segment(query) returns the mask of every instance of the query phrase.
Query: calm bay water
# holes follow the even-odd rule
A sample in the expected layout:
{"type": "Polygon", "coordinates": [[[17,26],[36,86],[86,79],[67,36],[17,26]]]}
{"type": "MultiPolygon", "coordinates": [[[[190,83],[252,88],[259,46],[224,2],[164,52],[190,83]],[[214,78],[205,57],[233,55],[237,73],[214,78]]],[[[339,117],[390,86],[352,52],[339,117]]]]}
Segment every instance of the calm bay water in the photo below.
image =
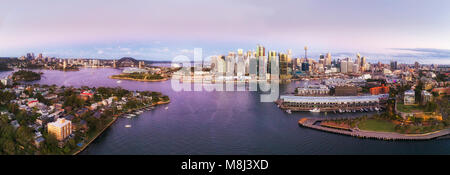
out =
{"type": "MultiPolygon", "coordinates": [[[[159,91],[167,95],[172,99],[170,104],[159,106],[154,110],[146,112],[138,117],[130,119],[121,118],[88,147],[82,154],[214,154],[450,154],[450,139],[440,139],[428,141],[386,141],[362,139],[328,133],[299,127],[297,121],[303,117],[324,117],[343,116],[334,114],[312,114],[308,112],[303,112],[288,114],[279,109],[274,103],[260,103],[260,93],[247,91],[243,92],[176,92],[172,90],[170,81],[160,82],[140,82],[123,80],[117,84],[117,80],[109,79],[108,76],[120,73],[120,70],[105,68],[103,69],[83,69],[77,72],[67,72],[43,70],[44,74],[41,80],[34,83],[42,84],[72,86],[76,87],[85,86],[98,86],[120,87],[130,90],[144,90],[159,91]],[[131,128],[125,128],[124,125],[131,125],[131,128]],[[163,109],[167,106],[168,110],[163,109]]],[[[294,88],[303,82],[294,82],[287,85],[280,85],[281,93],[292,92],[294,88]]],[[[1,72],[0,77],[4,76],[11,72],[1,72]]],[[[354,116],[363,114],[344,114],[354,116]]]]}

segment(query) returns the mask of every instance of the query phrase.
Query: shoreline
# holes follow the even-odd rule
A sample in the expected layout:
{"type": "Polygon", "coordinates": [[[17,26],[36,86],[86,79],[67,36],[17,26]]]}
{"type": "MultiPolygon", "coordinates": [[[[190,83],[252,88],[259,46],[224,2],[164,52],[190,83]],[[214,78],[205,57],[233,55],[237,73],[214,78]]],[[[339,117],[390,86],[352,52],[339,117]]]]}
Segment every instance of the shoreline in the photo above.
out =
{"type": "Polygon", "coordinates": [[[71,155],[77,155],[83,151],[95,140],[105,131],[118,119],[117,115],[116,117],[114,117],[112,121],[105,127],[94,137],[91,140],[78,150],[71,155]]]}
{"type": "Polygon", "coordinates": [[[326,120],[326,119],[307,118],[303,118],[298,121],[298,125],[308,128],[331,133],[350,136],[366,139],[390,140],[403,140],[416,141],[423,140],[421,141],[435,139],[443,136],[450,135],[450,129],[444,129],[427,133],[419,134],[405,134],[390,132],[366,131],[365,130],[353,129],[345,130],[328,127],[321,126],[319,125],[315,125],[315,123],[320,122],[326,120]]]}
{"type": "MultiPolygon", "coordinates": [[[[78,150],[71,155],[77,155],[82,152],[95,140],[108,129],[111,125],[115,123],[119,117],[126,113],[130,113],[128,112],[124,112],[116,115],[110,123],[106,126],[94,137],[91,140],[78,150]]],[[[170,103],[170,100],[166,101],[160,101],[154,104],[148,105],[150,106],[146,106],[136,109],[131,110],[133,111],[138,110],[142,110],[143,108],[150,107],[163,104],[167,104],[170,103]]]]}
{"type": "Polygon", "coordinates": [[[170,80],[167,78],[160,79],[154,80],[149,80],[137,79],[125,77],[114,77],[114,75],[107,77],[111,79],[127,80],[137,81],[146,82],[160,82],[170,80]]]}

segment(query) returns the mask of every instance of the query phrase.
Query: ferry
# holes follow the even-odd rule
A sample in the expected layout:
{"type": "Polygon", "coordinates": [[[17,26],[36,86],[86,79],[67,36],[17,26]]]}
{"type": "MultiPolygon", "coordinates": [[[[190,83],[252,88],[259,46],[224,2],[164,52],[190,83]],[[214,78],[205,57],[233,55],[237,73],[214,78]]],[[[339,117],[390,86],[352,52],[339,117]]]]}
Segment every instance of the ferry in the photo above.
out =
{"type": "Polygon", "coordinates": [[[313,112],[320,112],[320,109],[319,108],[315,108],[311,110],[308,111],[313,112]]]}

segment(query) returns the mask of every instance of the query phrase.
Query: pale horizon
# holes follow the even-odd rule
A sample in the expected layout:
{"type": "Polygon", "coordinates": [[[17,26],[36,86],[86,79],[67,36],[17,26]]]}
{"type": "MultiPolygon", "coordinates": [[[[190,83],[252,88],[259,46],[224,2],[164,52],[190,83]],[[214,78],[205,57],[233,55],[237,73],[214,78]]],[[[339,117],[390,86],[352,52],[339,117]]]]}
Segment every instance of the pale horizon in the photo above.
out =
{"type": "Polygon", "coordinates": [[[84,57],[104,59],[111,59],[129,56],[137,59],[161,61],[168,61],[177,55],[184,54],[189,56],[194,48],[203,48],[204,56],[222,54],[241,48],[245,50],[255,50],[256,44],[262,44],[269,50],[284,52],[288,49],[292,49],[294,57],[302,57],[305,44],[310,48],[309,55],[312,59],[331,51],[333,58],[352,57],[359,52],[369,60],[386,62],[392,60],[403,62],[418,61],[425,64],[432,63],[450,64],[450,11],[449,13],[450,2],[437,0],[429,1],[360,1],[348,0],[335,2],[326,0],[318,1],[210,1],[202,0],[188,1],[142,1],[138,0],[124,3],[105,1],[66,1],[62,2],[45,0],[38,3],[27,1],[0,2],[0,56],[20,57],[28,52],[41,53],[48,56],[61,57],[84,57]]]}

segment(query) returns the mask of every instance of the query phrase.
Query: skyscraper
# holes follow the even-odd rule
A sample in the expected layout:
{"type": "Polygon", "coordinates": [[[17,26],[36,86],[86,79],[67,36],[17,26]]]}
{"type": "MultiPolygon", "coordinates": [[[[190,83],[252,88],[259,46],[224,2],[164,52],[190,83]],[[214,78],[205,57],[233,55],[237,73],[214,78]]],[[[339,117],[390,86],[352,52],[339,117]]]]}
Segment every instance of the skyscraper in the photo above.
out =
{"type": "Polygon", "coordinates": [[[396,70],[397,68],[397,61],[392,61],[391,60],[390,65],[391,70],[396,70]]]}
{"type": "Polygon", "coordinates": [[[361,66],[364,67],[365,67],[366,63],[366,57],[363,56],[361,59],[361,66]]]}
{"type": "Polygon", "coordinates": [[[268,60],[267,71],[268,73],[272,73],[271,68],[271,64],[273,61],[277,61],[274,59],[278,59],[277,56],[277,52],[273,51],[269,51],[268,56],[268,60]]]}
{"type": "Polygon", "coordinates": [[[287,75],[288,72],[287,67],[288,69],[288,64],[287,55],[283,53],[279,53],[280,63],[280,76],[283,75],[287,75]]]}
{"type": "Polygon", "coordinates": [[[257,53],[256,57],[263,56],[265,56],[265,47],[261,45],[258,45],[257,48],[256,54],[257,53]]]}
{"type": "Polygon", "coordinates": [[[331,65],[332,60],[331,55],[331,54],[329,51],[326,56],[326,64],[324,65],[331,65]]]}
{"type": "Polygon", "coordinates": [[[237,52],[238,56],[243,56],[243,49],[238,49],[237,52]]]}
{"type": "Polygon", "coordinates": [[[359,53],[356,54],[357,61],[356,59],[356,64],[362,66],[361,61],[361,57],[359,53]]]}
{"type": "Polygon", "coordinates": [[[350,58],[347,62],[347,72],[348,72],[351,73],[349,72],[354,72],[353,67],[353,63],[350,58]]]}
{"type": "Polygon", "coordinates": [[[418,62],[416,61],[414,64],[415,69],[418,69],[420,66],[418,62]]]}

